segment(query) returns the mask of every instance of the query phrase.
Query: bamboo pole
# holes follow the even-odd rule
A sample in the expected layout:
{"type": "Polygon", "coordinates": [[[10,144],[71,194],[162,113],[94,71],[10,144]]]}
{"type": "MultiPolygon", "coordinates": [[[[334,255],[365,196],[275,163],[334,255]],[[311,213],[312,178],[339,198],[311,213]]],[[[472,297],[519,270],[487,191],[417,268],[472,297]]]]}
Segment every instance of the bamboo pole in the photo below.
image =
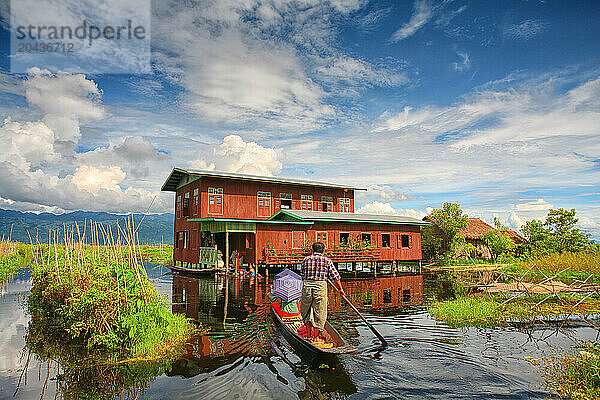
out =
{"type": "Polygon", "coordinates": [[[54,232],[53,236],[54,242],[55,263],[55,269],[56,269],[59,282],[61,282],[60,271],[58,264],[58,257],[57,238],[58,232],[54,232]]]}
{"type": "Polygon", "coordinates": [[[228,274],[229,268],[229,233],[226,229],[225,236],[225,267],[226,275],[228,274]]]}

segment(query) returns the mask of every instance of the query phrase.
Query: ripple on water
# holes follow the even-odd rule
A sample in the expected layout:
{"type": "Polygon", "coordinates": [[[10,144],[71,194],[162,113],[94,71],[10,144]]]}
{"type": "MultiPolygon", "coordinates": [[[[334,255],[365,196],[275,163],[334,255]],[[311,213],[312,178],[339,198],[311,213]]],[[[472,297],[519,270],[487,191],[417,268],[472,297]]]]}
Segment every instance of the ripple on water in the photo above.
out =
{"type": "MultiPolygon", "coordinates": [[[[424,399],[475,398],[545,399],[552,395],[543,389],[541,367],[528,362],[528,358],[539,359],[559,351],[567,351],[572,343],[562,332],[558,334],[548,327],[479,329],[475,328],[454,328],[437,321],[420,304],[404,308],[364,311],[365,317],[391,342],[387,349],[377,349],[378,341],[365,324],[347,307],[331,311],[330,321],[361,350],[356,354],[344,355],[325,369],[309,368],[281,341],[265,309],[264,297],[270,283],[231,280],[226,284],[221,280],[185,278],[173,279],[163,267],[147,264],[148,273],[159,291],[168,300],[174,302],[173,309],[197,321],[207,333],[190,342],[191,353],[174,364],[172,371],[157,378],[142,397],[150,399],[232,399],[354,398],[361,399],[416,398],[424,399]]],[[[23,345],[23,335],[28,320],[20,301],[29,291],[29,282],[26,278],[12,281],[8,288],[10,295],[0,298],[0,399],[11,398],[24,361],[18,357],[23,345]]],[[[30,399],[39,398],[43,382],[30,377],[27,387],[20,391],[16,398],[30,399]]],[[[567,332],[581,339],[594,340],[598,332],[587,327],[572,327],[567,332]]]]}

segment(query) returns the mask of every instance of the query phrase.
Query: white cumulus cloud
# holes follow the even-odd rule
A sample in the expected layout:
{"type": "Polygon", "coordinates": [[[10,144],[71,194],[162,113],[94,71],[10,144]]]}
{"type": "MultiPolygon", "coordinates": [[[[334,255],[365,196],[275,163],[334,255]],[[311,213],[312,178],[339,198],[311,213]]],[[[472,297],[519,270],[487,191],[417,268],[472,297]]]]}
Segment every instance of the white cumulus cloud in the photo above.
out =
{"type": "Polygon", "coordinates": [[[213,147],[211,156],[208,161],[204,158],[200,158],[191,162],[189,166],[193,168],[252,174],[269,176],[278,174],[281,170],[283,165],[276,150],[272,148],[264,147],[255,142],[246,142],[238,135],[229,135],[224,138],[222,143],[213,147]]]}
{"type": "Polygon", "coordinates": [[[76,170],[71,179],[72,182],[79,188],[87,191],[95,195],[102,189],[120,192],[121,190],[118,185],[123,181],[126,175],[120,168],[115,166],[111,167],[98,167],[86,165],[82,165],[76,170]]]}
{"type": "Polygon", "coordinates": [[[408,209],[397,209],[392,206],[390,202],[384,202],[374,201],[363,206],[354,211],[358,213],[369,214],[392,215],[397,215],[410,217],[420,219],[427,215],[427,212],[422,210],[408,209]]]}
{"type": "Polygon", "coordinates": [[[536,200],[523,203],[514,204],[510,207],[519,212],[537,211],[541,211],[548,210],[554,207],[554,206],[545,200],[541,198],[536,200]]]}
{"type": "Polygon", "coordinates": [[[373,184],[366,187],[367,191],[358,191],[356,195],[360,199],[371,199],[375,198],[382,201],[402,201],[414,199],[414,198],[410,196],[395,189],[389,185],[381,185],[373,184]]]}
{"type": "Polygon", "coordinates": [[[48,71],[37,68],[31,68],[28,74],[28,79],[24,81],[25,95],[29,104],[40,109],[44,115],[42,120],[54,133],[56,141],[64,152],[72,152],[81,136],[80,126],[106,117],[107,115],[100,101],[101,92],[94,81],[86,79],[83,74],[70,74],[62,72],[53,74],[48,71]]]}
{"type": "MultiPolygon", "coordinates": [[[[152,152],[148,143],[138,138],[123,138],[119,144],[83,153],[75,153],[81,137],[80,127],[108,116],[100,100],[101,92],[95,82],[80,74],[73,75],[66,73],[53,74],[47,71],[32,69],[23,83],[30,116],[39,115],[38,121],[12,121],[8,119],[0,126],[0,197],[3,205],[13,208],[43,210],[87,210],[121,212],[136,211],[145,211],[152,200],[158,193],[135,187],[126,182],[126,174],[120,167],[124,164],[139,165],[152,152]]],[[[161,197],[155,204],[155,210],[165,211],[170,209],[169,202],[161,197]]]]}

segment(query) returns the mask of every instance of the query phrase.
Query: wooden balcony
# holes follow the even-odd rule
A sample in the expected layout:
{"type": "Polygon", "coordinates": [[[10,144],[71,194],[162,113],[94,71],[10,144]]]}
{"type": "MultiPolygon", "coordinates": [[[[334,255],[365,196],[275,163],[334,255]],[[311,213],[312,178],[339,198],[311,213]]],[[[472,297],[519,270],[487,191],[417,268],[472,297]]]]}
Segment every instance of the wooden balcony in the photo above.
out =
{"type": "MultiPolygon", "coordinates": [[[[380,249],[376,248],[355,249],[351,248],[338,248],[334,249],[326,249],[325,256],[329,257],[334,262],[357,262],[376,261],[380,259],[380,249]]],[[[285,249],[263,248],[263,262],[266,264],[299,264],[305,256],[311,254],[311,250],[301,249],[285,249]]]]}

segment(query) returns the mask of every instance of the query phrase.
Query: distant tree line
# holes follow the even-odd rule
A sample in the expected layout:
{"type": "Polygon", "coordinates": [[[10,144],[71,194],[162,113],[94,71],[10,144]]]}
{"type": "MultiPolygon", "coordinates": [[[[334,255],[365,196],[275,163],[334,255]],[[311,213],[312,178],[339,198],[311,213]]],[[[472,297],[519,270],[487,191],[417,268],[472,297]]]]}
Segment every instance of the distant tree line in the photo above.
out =
{"type": "MultiPolygon", "coordinates": [[[[480,238],[489,249],[493,260],[501,256],[520,256],[524,255],[539,256],[556,253],[591,251],[598,252],[600,247],[591,239],[591,235],[577,228],[576,209],[566,210],[561,208],[549,210],[545,221],[537,220],[529,221],[520,228],[525,242],[521,244],[516,244],[511,240],[508,227],[502,225],[498,219],[494,217],[494,228],[486,233],[480,238]]],[[[468,223],[468,216],[464,213],[459,204],[446,202],[441,209],[435,209],[424,219],[432,223],[422,228],[422,245],[423,257],[427,259],[449,259],[465,257],[477,254],[477,250],[475,246],[467,241],[460,232],[466,228],[468,223]]]]}

